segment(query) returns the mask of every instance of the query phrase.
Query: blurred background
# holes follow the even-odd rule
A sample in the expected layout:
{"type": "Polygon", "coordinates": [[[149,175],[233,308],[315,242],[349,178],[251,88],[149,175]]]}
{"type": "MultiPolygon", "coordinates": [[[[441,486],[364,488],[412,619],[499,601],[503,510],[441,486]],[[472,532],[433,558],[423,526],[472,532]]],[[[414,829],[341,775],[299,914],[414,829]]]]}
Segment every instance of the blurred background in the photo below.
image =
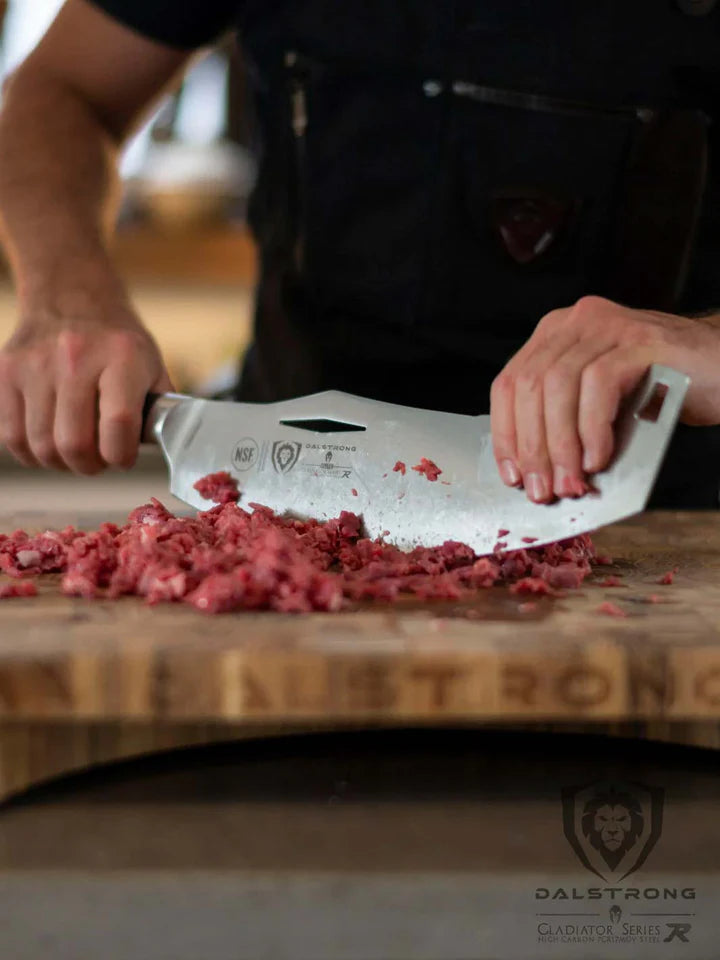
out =
{"type": "MultiPolygon", "coordinates": [[[[179,92],[166,98],[124,151],[121,168],[125,193],[113,251],[141,316],[159,342],[178,391],[207,396],[227,389],[235,380],[240,359],[249,341],[256,262],[255,251],[245,224],[246,201],[254,183],[255,167],[248,147],[250,135],[245,112],[234,107],[243,95],[242,72],[232,39],[198,55],[179,92]]],[[[12,71],[40,39],[62,4],[62,0],[0,0],[0,79],[12,71]]],[[[103,497],[104,482],[62,481],[56,474],[42,478],[15,469],[0,447],[0,509],[7,510],[27,499],[19,480],[42,485],[61,503],[83,499],[92,491],[103,497]]],[[[0,344],[8,338],[16,321],[14,294],[4,258],[0,250],[0,344]]],[[[133,478],[125,482],[123,503],[136,495],[133,478]]],[[[142,456],[142,466],[160,469],[155,453],[142,456]]]]}

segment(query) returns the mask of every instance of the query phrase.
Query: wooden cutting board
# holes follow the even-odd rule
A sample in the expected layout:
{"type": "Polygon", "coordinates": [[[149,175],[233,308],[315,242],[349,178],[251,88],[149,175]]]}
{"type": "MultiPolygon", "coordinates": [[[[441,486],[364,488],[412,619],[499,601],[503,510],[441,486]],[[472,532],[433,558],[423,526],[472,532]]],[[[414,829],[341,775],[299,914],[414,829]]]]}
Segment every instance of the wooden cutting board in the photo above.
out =
{"type": "MultiPolygon", "coordinates": [[[[134,599],[93,603],[57,596],[57,580],[47,579],[40,598],[0,603],[0,796],[54,772],[163,747],[276,730],[386,723],[472,723],[592,729],[714,746],[720,745],[720,514],[649,513],[598,533],[596,542],[617,559],[613,568],[603,568],[596,581],[611,573],[621,573],[624,587],[608,588],[593,582],[559,600],[541,599],[533,611],[504,589],[483,590],[469,603],[437,602],[368,607],[337,615],[244,614],[208,617],[176,604],[149,608],[134,599]],[[597,607],[609,599],[628,615],[622,619],[601,614],[597,607]],[[675,585],[659,586],[659,576],[678,565],[675,585]],[[661,603],[646,602],[653,593],[661,603]]],[[[35,515],[0,517],[0,529],[58,527],[70,521],[91,527],[107,517],[35,515]]]]}

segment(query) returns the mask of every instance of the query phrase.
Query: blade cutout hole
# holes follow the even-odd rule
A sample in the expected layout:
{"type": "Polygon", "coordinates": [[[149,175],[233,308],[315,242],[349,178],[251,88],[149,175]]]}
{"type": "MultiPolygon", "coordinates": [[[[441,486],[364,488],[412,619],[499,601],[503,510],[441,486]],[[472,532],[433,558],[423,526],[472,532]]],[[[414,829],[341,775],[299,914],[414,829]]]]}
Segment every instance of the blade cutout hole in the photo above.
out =
{"type": "Polygon", "coordinates": [[[366,427],[361,425],[326,419],[308,419],[304,420],[280,420],[282,425],[317,433],[329,433],[358,432],[365,431],[366,427]]]}
{"type": "Polygon", "coordinates": [[[659,383],[654,386],[653,392],[640,410],[637,415],[638,419],[653,422],[657,422],[661,413],[665,398],[668,392],[668,387],[664,384],[659,383]]]}

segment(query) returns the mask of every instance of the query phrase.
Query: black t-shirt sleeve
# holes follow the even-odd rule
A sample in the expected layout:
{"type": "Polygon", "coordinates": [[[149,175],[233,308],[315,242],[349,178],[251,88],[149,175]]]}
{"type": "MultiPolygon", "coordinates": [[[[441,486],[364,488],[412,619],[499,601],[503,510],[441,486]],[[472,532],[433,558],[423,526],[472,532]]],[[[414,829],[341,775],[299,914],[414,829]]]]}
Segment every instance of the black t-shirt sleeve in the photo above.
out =
{"type": "Polygon", "coordinates": [[[214,41],[237,20],[242,0],[90,0],[94,5],[124,25],[153,40],[166,45],[183,49],[192,49],[204,46],[214,41]]]}

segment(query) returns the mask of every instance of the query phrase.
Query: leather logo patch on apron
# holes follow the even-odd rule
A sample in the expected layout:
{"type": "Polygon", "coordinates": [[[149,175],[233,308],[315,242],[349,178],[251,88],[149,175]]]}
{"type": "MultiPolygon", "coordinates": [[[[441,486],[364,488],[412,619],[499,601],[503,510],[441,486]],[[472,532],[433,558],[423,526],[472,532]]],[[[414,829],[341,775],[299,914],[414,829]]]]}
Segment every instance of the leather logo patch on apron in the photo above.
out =
{"type": "Polygon", "coordinates": [[[562,233],[568,221],[573,203],[549,197],[524,197],[500,196],[493,199],[491,203],[491,217],[494,231],[498,236],[506,252],[519,264],[526,264],[536,260],[548,250],[562,233]]]}

